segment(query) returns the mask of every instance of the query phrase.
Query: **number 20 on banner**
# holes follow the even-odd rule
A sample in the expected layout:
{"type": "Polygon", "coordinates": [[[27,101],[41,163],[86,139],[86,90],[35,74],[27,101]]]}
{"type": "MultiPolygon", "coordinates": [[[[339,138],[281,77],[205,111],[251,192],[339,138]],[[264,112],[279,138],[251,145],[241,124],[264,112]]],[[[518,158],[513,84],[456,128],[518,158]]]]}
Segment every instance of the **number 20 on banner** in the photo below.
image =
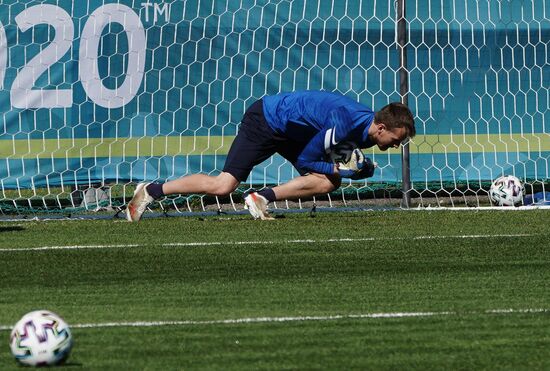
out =
{"type": "MultiPolygon", "coordinates": [[[[97,105],[108,108],[119,108],[130,102],[136,95],[141,85],[145,71],[146,39],[144,28],[139,16],[130,7],[120,4],[105,4],[91,13],[83,28],[80,38],[79,57],[79,79],[88,97],[97,105]],[[111,23],[121,24],[127,38],[128,52],[124,83],[113,89],[104,86],[99,75],[98,57],[102,31],[111,23]]],[[[55,5],[41,4],[25,9],[15,17],[17,27],[24,32],[39,24],[49,24],[55,31],[54,39],[18,71],[10,90],[11,105],[15,108],[64,108],[71,107],[73,103],[72,89],[33,89],[38,78],[70,50],[74,37],[74,26],[71,16],[63,9],[55,5]]],[[[8,48],[5,30],[0,22],[0,89],[2,88],[8,59],[8,48]]],[[[149,7],[145,7],[146,13],[149,7]]]]}

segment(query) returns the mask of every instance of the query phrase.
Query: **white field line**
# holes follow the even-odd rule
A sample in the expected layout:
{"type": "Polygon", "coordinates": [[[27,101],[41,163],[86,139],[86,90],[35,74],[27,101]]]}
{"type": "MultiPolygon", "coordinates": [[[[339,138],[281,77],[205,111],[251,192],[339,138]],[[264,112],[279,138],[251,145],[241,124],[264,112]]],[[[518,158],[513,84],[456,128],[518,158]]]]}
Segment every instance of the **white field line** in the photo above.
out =
{"type": "MultiPolygon", "coordinates": [[[[420,206],[413,208],[404,209],[400,208],[388,208],[389,210],[402,212],[429,211],[463,211],[478,213],[478,212],[497,211],[509,212],[516,211],[550,210],[550,205],[525,205],[513,207],[489,206],[481,206],[477,207],[469,206],[453,206],[449,207],[443,206],[429,206],[420,206]]],[[[1,219],[0,222],[5,223],[12,223],[45,222],[57,222],[88,221],[94,218],[86,218],[75,216],[70,217],[44,218],[36,216],[35,217],[25,218],[19,218],[1,219]]],[[[290,210],[285,208],[275,208],[269,210],[284,212],[290,210]]],[[[123,219],[111,221],[115,223],[126,223],[127,221],[123,219]]],[[[301,208],[300,211],[307,212],[309,208],[301,208]]],[[[365,209],[364,211],[368,211],[370,209],[365,209]]]]}
{"type": "Polygon", "coordinates": [[[524,205],[520,206],[513,207],[503,206],[492,206],[470,207],[462,207],[458,206],[454,207],[434,206],[419,207],[407,209],[403,211],[470,211],[474,212],[489,211],[501,211],[505,212],[514,211],[525,211],[542,210],[546,210],[550,209],[550,205],[524,205]]]}
{"type": "Polygon", "coordinates": [[[55,246],[48,246],[25,248],[0,248],[0,252],[30,251],[58,250],[67,250],[90,249],[106,249],[113,248],[136,247],[141,247],[146,245],[132,244],[122,244],[112,245],[106,244],[108,245],[77,245],[55,246]]]}
{"type": "MultiPolygon", "coordinates": [[[[119,322],[87,323],[69,325],[72,328],[80,328],[84,329],[89,328],[124,327],[146,327],[179,326],[214,325],[237,324],[271,323],[294,322],[317,321],[330,321],[352,319],[377,319],[400,318],[423,317],[446,316],[489,315],[528,314],[545,314],[550,313],[550,309],[544,309],[497,309],[474,312],[476,311],[462,313],[450,311],[434,312],[399,312],[377,313],[358,314],[315,316],[262,317],[258,317],[216,320],[193,320],[171,321],[153,321],[119,322]]],[[[0,325],[0,331],[4,331],[11,330],[12,326],[6,325],[0,325]]]]}
{"type": "MultiPolygon", "coordinates": [[[[164,243],[159,245],[163,247],[186,247],[232,245],[262,245],[283,244],[316,243],[339,242],[357,242],[380,241],[417,240],[440,239],[477,239],[500,238],[525,237],[531,237],[536,235],[530,234],[496,234],[491,235],[431,235],[404,237],[377,237],[355,238],[314,239],[303,239],[275,241],[264,240],[254,241],[235,241],[213,242],[184,242],[164,243]]],[[[101,249],[137,247],[145,247],[150,245],[140,244],[108,244],[104,245],[77,245],[55,246],[49,246],[22,248],[0,248],[0,253],[5,252],[19,252],[34,251],[57,250],[101,249]]]]}

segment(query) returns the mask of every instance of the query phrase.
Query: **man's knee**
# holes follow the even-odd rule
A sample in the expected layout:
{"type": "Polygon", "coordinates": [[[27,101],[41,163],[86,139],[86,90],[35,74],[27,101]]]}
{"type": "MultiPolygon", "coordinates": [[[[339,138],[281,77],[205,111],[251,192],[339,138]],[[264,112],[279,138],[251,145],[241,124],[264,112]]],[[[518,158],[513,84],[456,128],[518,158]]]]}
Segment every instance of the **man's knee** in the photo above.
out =
{"type": "Polygon", "coordinates": [[[230,174],[225,172],[221,172],[218,176],[215,177],[214,186],[210,193],[216,196],[224,196],[228,195],[236,189],[239,185],[239,181],[234,177],[230,174]]]}
{"type": "Polygon", "coordinates": [[[340,187],[341,183],[341,177],[334,175],[316,174],[313,175],[316,176],[316,180],[319,193],[329,193],[335,190],[340,187]]]}

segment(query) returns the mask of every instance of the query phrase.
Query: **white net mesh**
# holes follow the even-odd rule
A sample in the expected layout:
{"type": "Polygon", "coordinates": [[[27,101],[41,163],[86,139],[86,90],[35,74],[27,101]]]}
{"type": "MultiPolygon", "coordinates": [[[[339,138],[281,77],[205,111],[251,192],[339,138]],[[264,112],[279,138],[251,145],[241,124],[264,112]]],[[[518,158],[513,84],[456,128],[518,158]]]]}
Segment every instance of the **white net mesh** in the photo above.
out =
{"type": "Polygon", "coordinates": [[[413,188],[418,191],[424,204],[439,204],[447,199],[452,202],[451,194],[461,196],[458,200],[474,205],[486,203],[485,191],[487,181],[504,174],[515,175],[526,181],[531,193],[544,190],[544,183],[548,181],[550,134],[546,124],[548,118],[550,69],[548,63],[548,45],[550,38],[549,3],[545,1],[450,1],[446,2],[430,1],[424,7],[409,7],[407,16],[410,32],[408,49],[410,54],[410,106],[416,113],[421,135],[414,139],[411,151],[417,154],[412,159],[413,188]],[[467,200],[467,195],[478,195],[467,200]]]}
{"type": "MultiPolygon", "coordinates": [[[[43,1],[3,1],[0,6],[0,211],[7,213],[35,210],[96,210],[98,206],[124,207],[138,181],[164,181],[197,172],[218,174],[246,107],[264,95],[293,90],[318,89],[340,92],[376,109],[392,101],[399,101],[399,56],[395,2],[391,1],[218,1],[208,0],[152,2],[91,0],[87,2],[43,1]]],[[[550,73],[548,46],[550,38],[549,2],[545,0],[496,2],[492,1],[406,1],[409,104],[416,117],[418,136],[410,143],[413,205],[488,205],[487,190],[491,180],[503,174],[513,174],[526,181],[528,194],[541,192],[544,202],[549,176],[550,133],[548,129],[550,73]]],[[[331,206],[359,206],[398,205],[401,197],[401,152],[366,150],[380,166],[374,177],[363,182],[345,183],[340,190],[323,198],[331,206]]],[[[258,166],[241,189],[228,199],[177,197],[162,201],[164,210],[192,211],[215,208],[238,210],[242,190],[283,183],[297,175],[291,165],[277,156],[258,166]]],[[[279,208],[310,207],[310,199],[292,203],[276,203],[279,208]]]]}

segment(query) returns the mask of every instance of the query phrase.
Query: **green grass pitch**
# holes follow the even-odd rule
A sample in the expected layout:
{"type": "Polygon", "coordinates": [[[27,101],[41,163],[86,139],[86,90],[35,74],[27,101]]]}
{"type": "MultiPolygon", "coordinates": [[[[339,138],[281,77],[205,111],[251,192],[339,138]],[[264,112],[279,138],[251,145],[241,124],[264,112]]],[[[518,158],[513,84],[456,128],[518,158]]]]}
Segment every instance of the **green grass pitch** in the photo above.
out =
{"type": "Polygon", "coordinates": [[[133,224],[121,220],[0,222],[0,369],[19,369],[9,351],[9,329],[25,312],[44,308],[59,313],[72,327],[75,345],[65,370],[164,370],[327,369],[331,370],[370,369],[550,369],[550,213],[546,210],[530,211],[408,211],[319,213],[314,219],[305,214],[289,214],[284,218],[266,222],[254,221],[245,216],[156,218],[133,224]]]}

